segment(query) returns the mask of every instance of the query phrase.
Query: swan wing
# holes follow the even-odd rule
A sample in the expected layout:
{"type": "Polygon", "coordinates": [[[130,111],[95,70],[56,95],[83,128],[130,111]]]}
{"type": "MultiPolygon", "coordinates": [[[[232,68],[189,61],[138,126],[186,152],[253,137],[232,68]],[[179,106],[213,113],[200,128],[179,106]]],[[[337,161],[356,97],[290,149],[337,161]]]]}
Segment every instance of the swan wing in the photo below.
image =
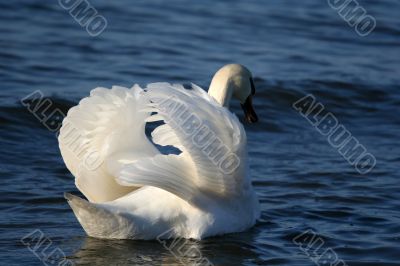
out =
{"type": "Polygon", "coordinates": [[[90,96],[81,100],[78,105],[70,109],[62,125],[58,139],[62,156],[67,167],[75,177],[75,182],[79,190],[92,202],[103,202],[116,199],[135,189],[135,187],[124,187],[117,183],[115,179],[124,164],[132,162],[140,158],[152,157],[159,153],[155,147],[148,139],[145,134],[145,119],[150,115],[140,111],[145,104],[142,89],[136,85],[131,89],[115,86],[111,89],[97,88],[91,91],[90,96]]]}
{"type": "Polygon", "coordinates": [[[145,121],[163,121],[164,123],[156,128],[152,133],[153,143],[164,146],[175,146],[182,151],[179,155],[169,154],[170,155],[158,154],[152,157],[140,159],[123,167],[118,177],[118,183],[128,186],[150,185],[164,189],[192,203],[201,194],[210,194],[222,197],[229,197],[241,192],[247,164],[246,139],[244,128],[235,115],[226,108],[221,106],[202,89],[194,85],[190,89],[186,89],[181,85],[173,85],[166,83],[154,83],[147,86],[145,96],[148,103],[143,112],[153,112],[145,121]]]}

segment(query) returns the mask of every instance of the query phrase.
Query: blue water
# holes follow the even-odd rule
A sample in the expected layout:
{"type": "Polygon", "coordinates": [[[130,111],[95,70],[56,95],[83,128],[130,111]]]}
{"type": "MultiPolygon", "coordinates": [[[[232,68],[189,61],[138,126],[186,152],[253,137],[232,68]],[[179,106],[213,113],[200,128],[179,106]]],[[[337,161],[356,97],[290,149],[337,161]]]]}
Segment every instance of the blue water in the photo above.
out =
{"type": "MultiPolygon", "coordinates": [[[[0,265],[45,265],[20,241],[24,236],[37,229],[53,242],[51,249],[60,248],[74,265],[165,265],[194,264],[191,256],[175,256],[156,241],[109,241],[93,239],[86,236],[63,197],[65,190],[77,194],[73,178],[62,161],[55,134],[46,129],[19,101],[34,90],[40,90],[59,108],[65,112],[92,89],[98,86],[145,84],[158,81],[181,83],[193,82],[207,89],[213,73],[224,64],[234,62],[244,64],[254,73],[257,92],[254,102],[260,120],[258,124],[246,125],[252,177],[261,202],[262,216],[255,227],[246,232],[186,243],[186,248],[195,248],[215,265],[315,265],[313,260],[330,247],[346,265],[400,265],[400,176],[398,172],[400,139],[400,23],[398,15],[400,4],[397,0],[375,1],[357,0],[377,21],[377,28],[368,37],[361,37],[324,1],[263,1],[259,0],[233,1],[190,1],[174,0],[166,1],[90,0],[91,4],[107,19],[108,26],[100,36],[92,37],[55,1],[18,0],[0,2],[0,138],[1,142],[0,165],[0,265]],[[361,175],[291,106],[295,101],[311,92],[376,158],[377,164],[369,174],[361,175]],[[292,239],[309,229],[325,244],[312,255],[294,243],[292,239]]],[[[232,109],[242,118],[240,107],[235,102],[232,109]]]]}

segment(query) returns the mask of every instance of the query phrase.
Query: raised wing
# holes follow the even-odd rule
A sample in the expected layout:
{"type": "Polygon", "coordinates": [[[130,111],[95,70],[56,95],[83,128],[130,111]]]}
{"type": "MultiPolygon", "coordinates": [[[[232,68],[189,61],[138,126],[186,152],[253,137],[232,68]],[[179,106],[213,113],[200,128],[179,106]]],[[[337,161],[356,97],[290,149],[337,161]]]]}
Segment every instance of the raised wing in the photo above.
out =
{"type": "Polygon", "coordinates": [[[153,157],[140,159],[122,168],[117,181],[122,185],[131,186],[146,185],[155,186],[166,190],[192,203],[201,194],[210,194],[222,197],[229,197],[240,193],[247,165],[246,136],[243,127],[235,115],[225,108],[221,106],[202,89],[194,85],[191,90],[186,89],[181,85],[173,85],[166,83],[156,83],[148,85],[145,95],[149,104],[141,111],[145,113],[153,112],[153,115],[147,118],[147,122],[164,121],[164,124],[156,128],[152,133],[153,142],[163,146],[175,146],[183,152],[178,155],[167,155],[159,154],[153,157]]]}
{"type": "Polygon", "coordinates": [[[158,151],[145,135],[145,118],[150,115],[139,111],[146,105],[145,99],[142,95],[143,91],[139,86],[135,86],[131,89],[116,86],[111,89],[99,88],[92,90],[89,97],[82,99],[78,105],[70,109],[64,121],[58,138],[60,150],[67,167],[75,177],[75,182],[80,191],[92,202],[101,202],[110,201],[120,197],[135,189],[135,187],[125,187],[118,184],[115,180],[123,165],[148,157],[152,157],[158,154],[158,151]]]}

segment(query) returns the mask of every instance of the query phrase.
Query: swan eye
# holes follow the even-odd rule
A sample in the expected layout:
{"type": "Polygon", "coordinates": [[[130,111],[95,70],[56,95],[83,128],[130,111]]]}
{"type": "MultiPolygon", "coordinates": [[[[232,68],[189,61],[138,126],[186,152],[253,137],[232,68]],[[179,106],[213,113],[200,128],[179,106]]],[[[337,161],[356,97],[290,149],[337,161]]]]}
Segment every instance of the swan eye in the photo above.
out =
{"type": "Polygon", "coordinates": [[[251,94],[254,95],[255,95],[255,87],[254,83],[253,78],[250,78],[251,88],[251,94]]]}

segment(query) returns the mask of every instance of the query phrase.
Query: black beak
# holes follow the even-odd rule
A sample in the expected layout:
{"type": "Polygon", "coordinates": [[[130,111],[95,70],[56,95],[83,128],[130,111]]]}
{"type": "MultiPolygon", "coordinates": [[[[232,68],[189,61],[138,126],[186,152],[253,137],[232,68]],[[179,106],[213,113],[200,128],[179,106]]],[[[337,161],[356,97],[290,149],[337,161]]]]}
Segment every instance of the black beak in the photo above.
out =
{"type": "Polygon", "coordinates": [[[252,123],[254,123],[258,121],[258,117],[254,110],[252,102],[252,95],[249,95],[243,105],[242,103],[241,106],[245,114],[245,119],[246,117],[247,122],[252,123]]]}

